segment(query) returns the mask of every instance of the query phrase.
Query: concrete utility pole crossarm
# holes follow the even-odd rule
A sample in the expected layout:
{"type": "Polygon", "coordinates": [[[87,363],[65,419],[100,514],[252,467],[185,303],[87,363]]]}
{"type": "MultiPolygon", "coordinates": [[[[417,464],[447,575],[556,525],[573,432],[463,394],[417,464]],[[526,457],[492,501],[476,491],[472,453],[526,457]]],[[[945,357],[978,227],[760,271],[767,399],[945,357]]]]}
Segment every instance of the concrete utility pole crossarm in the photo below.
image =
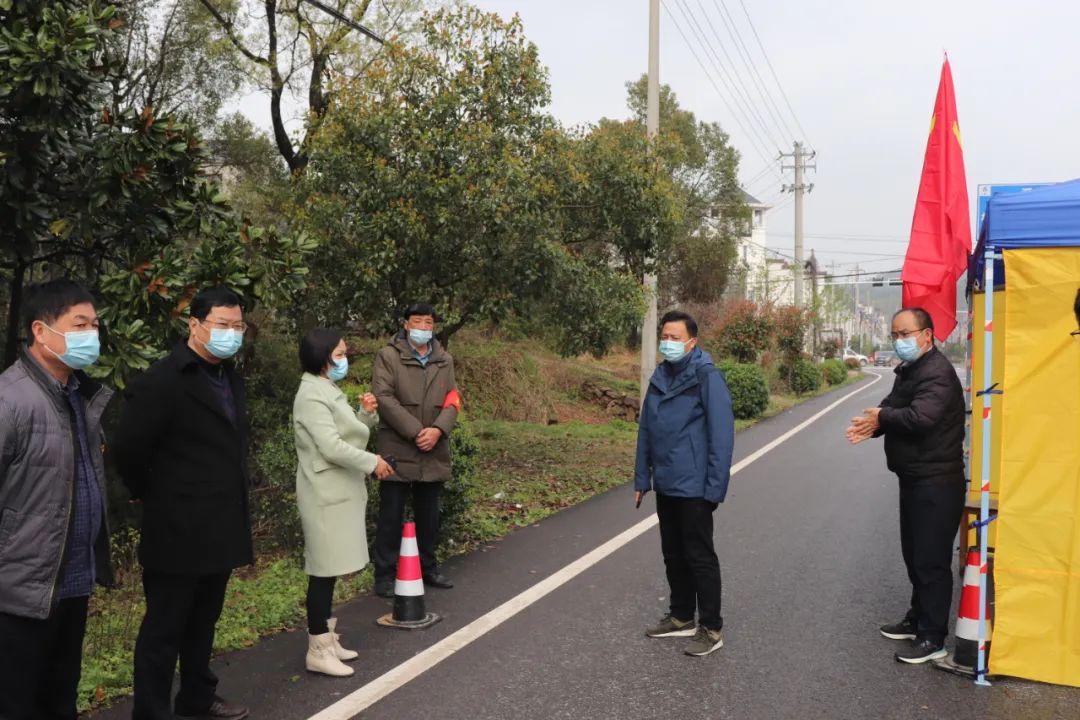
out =
{"type": "Polygon", "coordinates": [[[784,185],[781,190],[794,193],[794,303],[796,307],[804,307],[803,286],[804,263],[803,256],[803,194],[813,190],[813,184],[805,185],[804,180],[804,172],[808,169],[816,169],[816,164],[808,164],[808,160],[816,158],[816,151],[806,152],[801,142],[795,141],[793,145],[793,153],[781,155],[785,158],[791,157],[794,163],[790,166],[783,166],[783,169],[794,169],[794,183],[790,185],[784,185]]]}
{"type": "MultiPolygon", "coordinates": [[[[641,362],[640,401],[644,401],[652,375],[656,367],[658,310],[657,305],[657,279],[655,273],[646,271],[644,278],[647,306],[641,332],[641,362]]],[[[649,46],[648,69],[647,114],[647,136],[651,144],[655,139],[659,130],[659,34],[660,0],[649,0],[649,46]]]]}

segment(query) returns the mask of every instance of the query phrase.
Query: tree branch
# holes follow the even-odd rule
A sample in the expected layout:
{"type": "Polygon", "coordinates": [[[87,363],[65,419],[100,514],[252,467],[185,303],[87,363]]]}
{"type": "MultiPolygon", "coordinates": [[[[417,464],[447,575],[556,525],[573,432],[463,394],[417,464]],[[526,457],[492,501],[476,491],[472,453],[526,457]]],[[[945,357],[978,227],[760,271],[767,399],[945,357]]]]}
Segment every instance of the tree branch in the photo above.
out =
{"type": "MultiPolygon", "coordinates": [[[[227,37],[237,50],[249,60],[259,65],[266,66],[270,64],[270,60],[255,54],[246,47],[241,38],[236,34],[234,23],[226,17],[208,0],[200,0],[201,4],[207,9],[226,33],[227,37]]],[[[272,19],[268,18],[268,23],[272,23],[272,19]]],[[[272,3],[267,3],[269,7],[272,3]]]]}

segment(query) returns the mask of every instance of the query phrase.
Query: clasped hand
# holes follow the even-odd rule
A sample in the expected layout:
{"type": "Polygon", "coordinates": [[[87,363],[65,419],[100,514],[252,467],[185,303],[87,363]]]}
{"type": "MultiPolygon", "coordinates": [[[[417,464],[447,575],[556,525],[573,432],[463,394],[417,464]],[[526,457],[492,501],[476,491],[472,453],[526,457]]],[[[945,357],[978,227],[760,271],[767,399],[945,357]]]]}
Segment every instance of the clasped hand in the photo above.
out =
{"type": "Polygon", "coordinates": [[[845,434],[848,441],[853,445],[858,444],[866,440],[871,439],[880,428],[879,418],[880,408],[867,408],[863,415],[853,418],[850,426],[846,429],[845,434]]]}
{"type": "Polygon", "coordinates": [[[434,448],[442,436],[442,431],[434,427],[430,427],[422,430],[415,438],[415,443],[419,450],[424,453],[429,452],[434,448]]]}

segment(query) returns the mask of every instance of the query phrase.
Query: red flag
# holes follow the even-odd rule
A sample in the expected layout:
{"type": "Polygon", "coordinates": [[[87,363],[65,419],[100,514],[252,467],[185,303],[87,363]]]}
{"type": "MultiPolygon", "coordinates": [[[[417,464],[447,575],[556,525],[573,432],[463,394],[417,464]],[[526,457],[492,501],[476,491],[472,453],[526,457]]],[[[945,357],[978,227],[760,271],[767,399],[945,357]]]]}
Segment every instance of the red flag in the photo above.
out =
{"type": "Polygon", "coordinates": [[[943,342],[956,326],[956,284],[967,268],[971,245],[969,207],[960,133],[950,66],[947,57],[943,65],[933,114],[913,220],[910,241],[902,273],[904,307],[922,307],[933,316],[936,337],[943,342]]]}

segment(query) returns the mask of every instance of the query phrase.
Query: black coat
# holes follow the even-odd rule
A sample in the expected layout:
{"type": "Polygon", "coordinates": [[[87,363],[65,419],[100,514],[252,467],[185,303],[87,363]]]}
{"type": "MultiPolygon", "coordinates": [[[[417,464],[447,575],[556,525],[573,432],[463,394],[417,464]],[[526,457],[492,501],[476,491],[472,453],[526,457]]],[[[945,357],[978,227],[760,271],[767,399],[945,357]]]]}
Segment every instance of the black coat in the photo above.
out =
{"type": "Polygon", "coordinates": [[[237,421],[234,425],[197,356],[185,345],[180,345],[168,356],[154,364],[128,387],[113,452],[119,473],[134,498],[141,500],[143,510],[139,559],[144,568],[176,574],[207,574],[224,572],[253,562],[248,490],[247,454],[249,429],[245,407],[243,381],[228,362],[223,365],[235,399],[237,421]]]}
{"type": "Polygon", "coordinates": [[[895,369],[896,377],[892,391],[881,404],[879,423],[885,438],[885,450],[889,469],[905,480],[932,479],[964,479],[963,445],[965,433],[965,403],[963,389],[954,367],[944,354],[934,347],[913,363],[905,363],[895,369]]]}

